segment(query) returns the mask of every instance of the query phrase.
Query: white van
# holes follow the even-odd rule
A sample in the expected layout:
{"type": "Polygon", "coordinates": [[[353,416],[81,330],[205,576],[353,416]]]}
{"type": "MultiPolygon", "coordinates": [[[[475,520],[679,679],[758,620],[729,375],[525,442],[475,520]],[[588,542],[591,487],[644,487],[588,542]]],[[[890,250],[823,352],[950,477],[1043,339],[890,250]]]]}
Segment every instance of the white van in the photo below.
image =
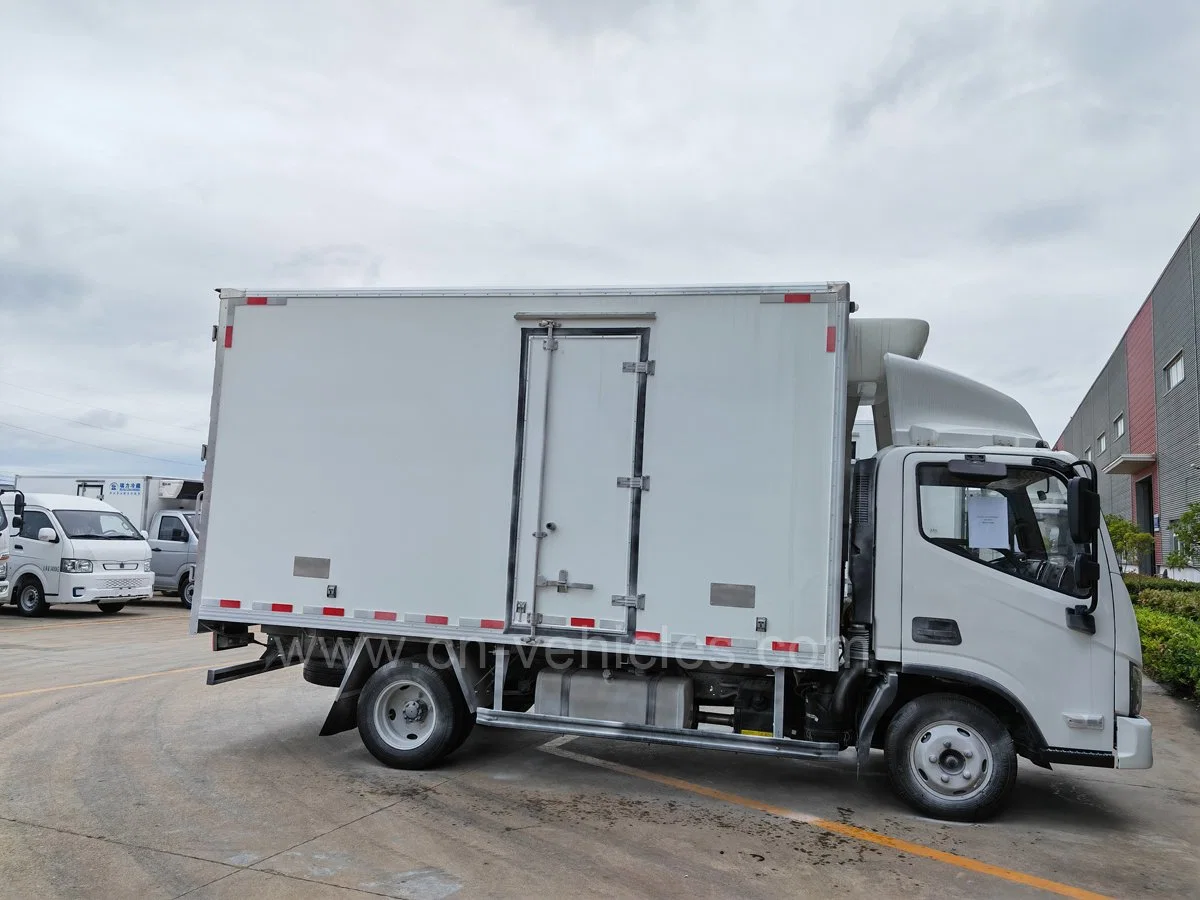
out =
{"type": "MultiPolygon", "coordinates": [[[[10,556],[8,567],[10,598],[23,616],[42,616],[50,604],[73,603],[96,604],[102,612],[114,613],[122,609],[129,600],[148,599],[154,594],[150,547],[143,532],[139,532],[125,516],[108,503],[81,496],[27,493],[21,526],[10,530],[10,556]]],[[[0,497],[11,519],[13,494],[0,497]]]]}

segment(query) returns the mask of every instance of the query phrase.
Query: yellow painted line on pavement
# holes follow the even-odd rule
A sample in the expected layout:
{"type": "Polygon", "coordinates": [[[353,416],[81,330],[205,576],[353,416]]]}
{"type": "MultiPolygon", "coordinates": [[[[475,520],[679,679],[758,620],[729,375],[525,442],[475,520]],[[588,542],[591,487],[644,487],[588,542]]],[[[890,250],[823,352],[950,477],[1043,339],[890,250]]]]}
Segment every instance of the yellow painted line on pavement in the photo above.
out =
{"type": "Polygon", "coordinates": [[[170,675],[200,671],[210,669],[211,665],[202,665],[155,672],[118,677],[94,681],[30,689],[4,693],[0,693],[0,700],[16,698],[75,689],[125,683],[140,680],[170,675]]]}
{"type": "Polygon", "coordinates": [[[120,616],[114,618],[109,616],[81,621],[62,623],[27,626],[17,626],[9,633],[14,636],[28,632],[52,629],[59,629],[77,627],[93,627],[118,624],[125,625],[149,621],[187,622],[187,616],[179,616],[167,614],[160,615],[120,616]]]}
{"type": "Polygon", "coordinates": [[[811,826],[818,829],[957,867],[969,871],[1078,900],[1112,900],[1107,896],[1065,884],[897,838],[856,826],[815,816],[691,782],[564,749],[563,745],[573,740],[576,736],[561,736],[539,746],[543,751],[584,764],[603,768],[630,776],[811,826]]]}

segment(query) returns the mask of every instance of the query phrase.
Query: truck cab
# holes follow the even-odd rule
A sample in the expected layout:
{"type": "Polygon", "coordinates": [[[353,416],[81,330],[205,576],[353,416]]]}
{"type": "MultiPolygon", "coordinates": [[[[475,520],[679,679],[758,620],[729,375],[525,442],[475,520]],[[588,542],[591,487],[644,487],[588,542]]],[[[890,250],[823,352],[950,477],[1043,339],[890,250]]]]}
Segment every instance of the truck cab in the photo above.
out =
{"type": "Polygon", "coordinates": [[[149,523],[147,534],[152,554],[151,565],[154,575],[154,586],[156,590],[167,593],[177,593],[186,609],[191,607],[194,580],[193,575],[198,547],[198,522],[199,512],[195,511],[169,509],[156,512],[149,523]]]}

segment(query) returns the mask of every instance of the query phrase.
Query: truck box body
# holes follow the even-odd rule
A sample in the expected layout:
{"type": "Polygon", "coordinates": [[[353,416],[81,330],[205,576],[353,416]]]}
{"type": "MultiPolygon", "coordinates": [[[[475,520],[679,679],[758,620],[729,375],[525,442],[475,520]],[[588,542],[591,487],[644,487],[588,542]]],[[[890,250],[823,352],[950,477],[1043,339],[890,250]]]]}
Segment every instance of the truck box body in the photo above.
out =
{"type": "Polygon", "coordinates": [[[124,514],[137,529],[142,530],[150,529],[155,513],[164,510],[193,511],[197,509],[202,482],[196,479],[169,478],[143,475],[21,475],[16,477],[16,487],[22,491],[65,494],[91,497],[108,503],[124,514]]]}
{"type": "Polygon", "coordinates": [[[846,459],[846,369],[849,302],[845,284],[764,287],[515,292],[291,292],[264,297],[234,293],[223,299],[205,488],[206,512],[194,622],[208,618],[387,634],[484,636],[493,643],[520,642],[533,632],[574,645],[629,643],[649,653],[687,648],[689,655],[836,669],[842,587],[842,504],[846,459]]]}

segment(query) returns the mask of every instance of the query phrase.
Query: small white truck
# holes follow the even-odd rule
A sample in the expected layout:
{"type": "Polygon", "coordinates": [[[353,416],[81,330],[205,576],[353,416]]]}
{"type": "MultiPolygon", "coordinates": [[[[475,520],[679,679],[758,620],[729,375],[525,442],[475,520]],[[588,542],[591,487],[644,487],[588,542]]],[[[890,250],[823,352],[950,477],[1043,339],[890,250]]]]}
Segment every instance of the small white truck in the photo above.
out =
{"type": "Polygon", "coordinates": [[[1018,754],[1038,763],[1145,769],[1151,765],[1151,726],[1142,716],[1139,632],[1100,513],[1093,465],[1049,448],[1020,404],[997,391],[920,361],[929,328],[919,320],[859,318],[845,283],[542,290],[221,291],[193,631],[211,632],[215,650],[247,646],[259,631],[268,646],[260,660],[210,670],[210,685],[301,663],[306,680],[339,688],[321,734],[357,728],[368,750],[387,766],[430,767],[460,745],[475,724],[801,758],[832,758],[853,747],[860,767],[880,747],[898,796],[923,813],[953,819],[983,819],[1000,809],[1014,784],[1018,754]],[[852,462],[850,440],[859,407],[872,413],[878,451],[852,462]],[[1055,505],[1069,525],[1050,553],[1038,524],[1055,505]]]}
{"type": "Polygon", "coordinates": [[[194,571],[198,547],[197,528],[204,482],[194,479],[138,475],[30,475],[16,477],[16,484],[22,491],[66,493],[105,501],[119,510],[146,536],[151,548],[155,591],[178,596],[185,607],[191,607],[194,586],[194,571]]]}

